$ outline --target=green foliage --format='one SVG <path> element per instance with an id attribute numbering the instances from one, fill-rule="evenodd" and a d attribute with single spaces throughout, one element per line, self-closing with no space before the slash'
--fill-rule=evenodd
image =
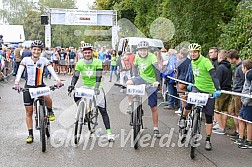
<path id="1" fill-rule="evenodd" d="M 219 39 L 218 44 L 221 48 L 228 49 L 234 49 L 238 50 L 241 57 L 246 59 L 248 58 L 252 58 L 252 39 L 251 41 L 252 29 L 251 23 L 252 17 L 252 1 L 246 0 L 242 0 L 237 7 L 235 15 L 228 24 L 223 26 L 223 35 L 222 33 Z"/>

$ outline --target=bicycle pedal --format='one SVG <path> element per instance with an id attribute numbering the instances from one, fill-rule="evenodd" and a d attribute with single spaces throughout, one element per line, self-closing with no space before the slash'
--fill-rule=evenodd
<path id="1" fill-rule="evenodd" d="M 131 126 L 133 126 L 133 123 L 131 122 L 128 124 Z"/>

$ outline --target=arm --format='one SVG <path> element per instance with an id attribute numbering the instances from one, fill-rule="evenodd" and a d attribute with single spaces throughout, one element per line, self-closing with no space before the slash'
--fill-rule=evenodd
<path id="1" fill-rule="evenodd" d="M 71 86 L 73 86 L 73 88 L 76 84 L 78 80 L 80 75 L 80 71 L 78 71 L 76 70 L 73 75 L 71 82 Z"/>
<path id="2" fill-rule="evenodd" d="M 23 72 L 25 68 L 25 66 L 21 64 L 22 65 L 19 65 L 18 71 L 16 76 L 15 83 L 15 84 L 19 84 L 19 82 L 21 78 Z"/>
<path id="3" fill-rule="evenodd" d="M 102 75 L 102 71 L 104 70 L 100 69 L 97 69 L 96 72 L 96 81 L 95 88 L 99 88 L 101 81 Z"/>
<path id="4" fill-rule="evenodd" d="M 158 67 L 158 62 L 157 62 L 153 64 L 152 64 L 154 68 L 155 72 L 156 80 L 157 81 L 160 83 L 161 83 L 160 71 Z"/>
<path id="5" fill-rule="evenodd" d="M 216 71 L 216 76 L 219 81 L 219 82 L 221 86 L 223 75 L 223 69 L 222 71 L 220 66 L 217 66 Z"/>
<path id="6" fill-rule="evenodd" d="M 216 90 L 221 90 L 220 84 L 218 78 L 217 80 L 216 71 L 213 67 L 209 72 L 212 78 L 212 80 L 214 84 Z"/>

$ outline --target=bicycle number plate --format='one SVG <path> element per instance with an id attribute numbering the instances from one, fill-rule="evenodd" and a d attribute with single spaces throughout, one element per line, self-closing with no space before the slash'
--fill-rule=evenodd
<path id="1" fill-rule="evenodd" d="M 94 90 L 93 89 L 83 88 L 76 88 L 75 95 L 77 97 L 83 97 L 88 99 L 92 99 L 94 95 Z"/>
<path id="2" fill-rule="evenodd" d="M 37 88 L 29 88 L 29 91 L 31 98 L 36 98 L 42 96 L 48 95 L 51 94 L 50 88 L 48 87 L 41 87 Z"/>
<path id="3" fill-rule="evenodd" d="M 204 106 L 206 105 L 208 100 L 209 94 L 201 93 L 195 93 L 191 92 L 188 94 L 187 103 L 196 105 L 197 106 Z"/>
<path id="4" fill-rule="evenodd" d="M 141 96 L 145 95 L 145 84 L 140 84 L 142 85 L 127 85 L 127 92 L 126 93 L 130 95 L 141 95 Z"/>

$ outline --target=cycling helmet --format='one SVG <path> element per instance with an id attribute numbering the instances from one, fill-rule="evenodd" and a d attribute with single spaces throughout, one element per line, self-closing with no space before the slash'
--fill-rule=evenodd
<path id="1" fill-rule="evenodd" d="M 82 46 L 83 51 L 86 50 L 92 50 L 93 46 L 89 43 L 84 43 Z"/>
<path id="2" fill-rule="evenodd" d="M 36 40 L 31 43 L 31 48 L 34 47 L 38 47 L 42 49 L 44 48 L 44 46 L 43 42 L 39 40 Z"/>
<path id="3" fill-rule="evenodd" d="M 137 49 L 148 49 L 149 47 L 149 43 L 146 41 L 140 41 L 137 46 Z"/>
<path id="4" fill-rule="evenodd" d="M 200 45 L 196 43 L 193 43 L 189 45 L 188 48 L 189 51 L 201 51 L 201 46 Z"/>

